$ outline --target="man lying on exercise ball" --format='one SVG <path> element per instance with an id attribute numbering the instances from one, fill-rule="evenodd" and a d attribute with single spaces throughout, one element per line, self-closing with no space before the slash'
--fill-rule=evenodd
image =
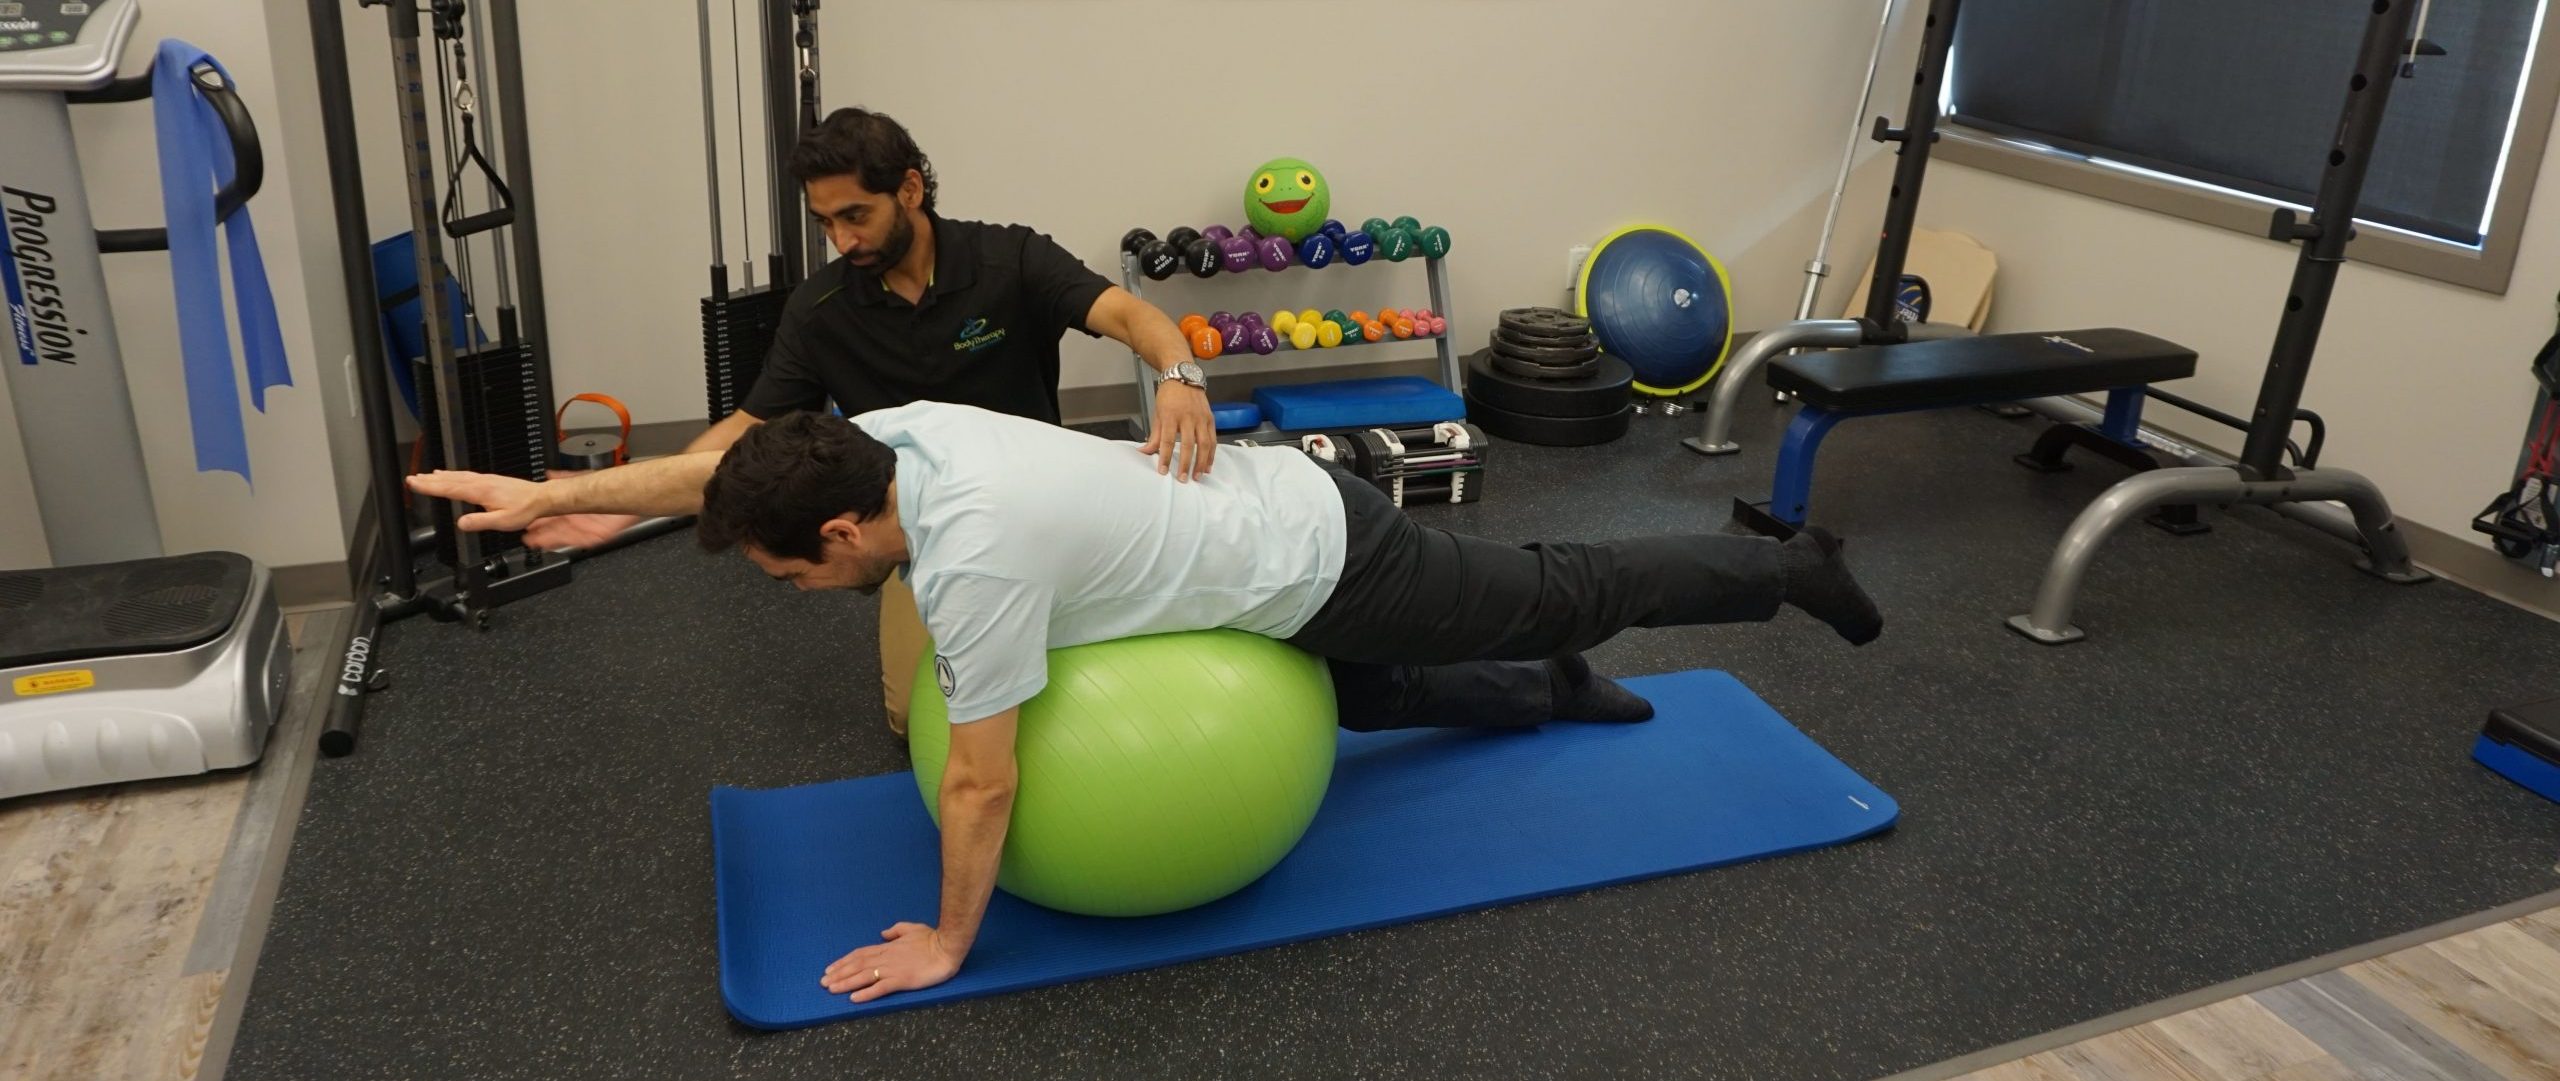
<path id="1" fill-rule="evenodd" d="M 1879 635 L 1882 621 L 1827 534 L 1810 529 L 1787 542 L 1723 535 L 1655 536 L 1605 543 L 1510 546 L 1415 525 L 1373 485 L 1288 447 L 1228 447 L 1216 472 L 1187 485 L 1166 483 L 1141 447 L 967 406 L 924 402 L 839 419 L 793 412 L 748 430 L 726 453 L 689 453 L 543 484 L 483 474 L 440 472 L 410 478 L 414 491 L 487 508 L 459 519 L 464 530 L 519 530 L 537 517 L 566 513 L 697 514 L 700 540 L 711 551 L 735 546 L 770 576 L 801 588 L 875 590 L 902 566 L 938 652 L 933 666 L 953 723 L 939 800 L 943 879 L 938 926 L 903 922 L 826 969 L 823 986 L 860 1002 L 949 980 L 970 950 L 993 889 L 1017 780 L 1014 745 L 1020 705 L 1044 689 L 1049 649 L 1164 632 L 1233 628 L 1284 640 L 1329 660 L 1342 727 L 1359 730 L 1425 726 L 1519 727 L 1556 719 L 1631 722 L 1650 718 L 1651 704 L 1591 671 L 1578 654 L 1626 628 L 1769 620 L 1791 603 L 1860 645 Z"/>

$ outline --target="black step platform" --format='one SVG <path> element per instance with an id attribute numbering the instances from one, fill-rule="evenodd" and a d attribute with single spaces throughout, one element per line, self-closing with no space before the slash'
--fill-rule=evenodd
<path id="1" fill-rule="evenodd" d="M 1768 366 L 1767 381 L 1773 388 L 1796 395 L 1805 404 L 1833 412 L 1856 413 L 1939 408 L 2099 391 L 2183 378 L 2194 373 L 2195 351 L 2141 332 L 2116 327 L 2065 331 L 2001 334 L 1807 353 L 1778 359 Z"/>
<path id="2" fill-rule="evenodd" d="M 253 580 L 253 562 L 234 552 L 208 552 L 181 556 L 59 568 L 0 572 L 0 669 L 185 649 L 214 640 L 230 629 L 246 603 Z"/>

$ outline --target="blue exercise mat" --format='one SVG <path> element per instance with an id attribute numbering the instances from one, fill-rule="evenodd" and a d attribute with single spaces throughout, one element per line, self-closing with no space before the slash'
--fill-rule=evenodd
<path id="1" fill-rule="evenodd" d="M 1269 875 L 1227 898 L 1186 912 L 1135 919 L 1078 917 L 1036 907 L 998 891 L 962 973 L 947 983 L 858 1005 L 819 986 L 824 967 L 897 922 L 937 920 L 940 842 L 909 772 L 761 792 L 720 786 L 711 795 L 723 996 L 732 1014 L 751 1027 L 780 1029 L 1103 976 L 1840 843 L 1890 828 L 1898 813 L 1895 802 L 1797 730 L 1728 673 L 1692 671 L 1625 681 L 1658 707 L 1654 721 L 1632 725 L 1558 723 L 1527 731 L 1343 733 L 1333 784 L 1306 837 Z"/>

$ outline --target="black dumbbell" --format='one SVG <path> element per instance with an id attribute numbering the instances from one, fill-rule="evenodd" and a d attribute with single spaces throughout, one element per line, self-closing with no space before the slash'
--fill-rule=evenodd
<path id="1" fill-rule="evenodd" d="M 1215 241 L 1203 236 L 1192 240 L 1180 249 L 1180 268 L 1187 271 L 1196 277 L 1207 278 L 1216 276 L 1222 270 L 1223 256 Z"/>
<path id="2" fill-rule="evenodd" d="M 1199 239 L 1203 234 L 1197 229 L 1187 226 L 1172 229 L 1163 239 L 1178 253 L 1185 251 L 1193 240 Z"/>
<path id="3" fill-rule="evenodd" d="M 1133 228 L 1123 235 L 1120 247 L 1125 254 L 1137 255 L 1145 245 L 1158 239 L 1150 230 L 1143 228 Z"/>
<path id="4" fill-rule="evenodd" d="M 1183 266 L 1183 257 L 1167 240 L 1150 240 L 1140 248 L 1137 254 L 1139 268 L 1148 279 L 1161 281 L 1169 278 Z"/>

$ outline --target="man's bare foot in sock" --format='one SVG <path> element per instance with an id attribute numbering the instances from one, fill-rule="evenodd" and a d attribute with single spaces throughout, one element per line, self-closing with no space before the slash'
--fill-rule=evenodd
<path id="1" fill-rule="evenodd" d="M 1841 555 L 1842 541 L 1825 529 L 1808 526 L 1780 545 L 1780 561 L 1784 576 L 1784 601 L 1827 623 L 1853 645 L 1863 645 L 1878 638 L 1882 629 L 1882 618 L 1874 602 L 1856 582 Z"/>
<path id="2" fill-rule="evenodd" d="M 1605 677 L 1596 676 L 1582 657 L 1577 654 L 1549 660 L 1551 687 L 1551 712 L 1557 720 L 1621 723 L 1640 722 L 1654 717 L 1654 708 L 1650 702 Z"/>

